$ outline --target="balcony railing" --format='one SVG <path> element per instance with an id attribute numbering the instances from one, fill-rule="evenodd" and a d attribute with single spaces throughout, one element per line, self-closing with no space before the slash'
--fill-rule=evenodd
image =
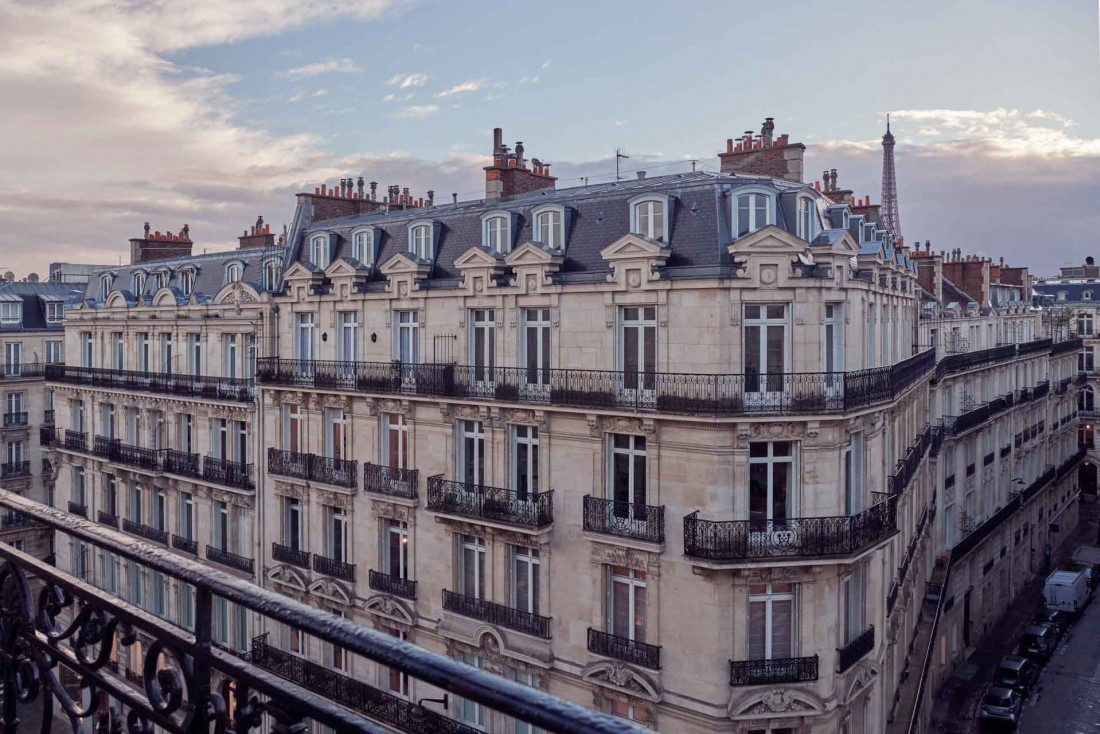
<path id="1" fill-rule="evenodd" d="M 39 430 L 39 436 L 40 446 L 45 447 L 53 446 L 57 443 L 58 435 L 58 430 L 53 426 L 42 426 Z"/>
<path id="2" fill-rule="evenodd" d="M 897 532 L 897 496 L 892 496 L 855 515 L 846 516 L 795 518 L 780 520 L 712 521 L 699 518 L 697 510 L 684 518 L 684 555 L 708 561 L 729 562 L 790 557 L 844 556 L 858 553 L 885 540 Z"/>
<path id="3" fill-rule="evenodd" d="M 24 460 L 22 461 L 17 461 L 0 463 L 0 478 L 5 479 L 21 477 L 25 477 L 30 475 L 30 460 Z"/>
<path id="4" fill-rule="evenodd" d="M 201 479 L 202 474 L 200 467 L 200 458 L 198 454 L 184 452 L 174 449 L 165 449 L 163 463 L 163 471 L 174 474 Z"/>
<path id="5" fill-rule="evenodd" d="M 1083 346 L 1083 338 L 1073 338 L 1057 342 L 1053 344 L 1051 350 L 1052 356 L 1069 352 L 1080 351 Z"/>
<path id="6" fill-rule="evenodd" d="M 414 500 L 418 498 L 418 470 L 390 467 L 367 463 L 364 466 L 364 477 L 363 491 Z"/>
<path id="7" fill-rule="evenodd" d="M 1050 338 L 1043 338 L 1024 343 L 1018 345 L 1019 354 L 1022 355 L 1052 350 L 1053 340 Z"/>
<path id="8" fill-rule="evenodd" d="M 0 528 L 5 529 L 23 528 L 31 525 L 31 518 L 24 513 L 12 511 L 8 511 L 0 515 Z"/>
<path id="9" fill-rule="evenodd" d="M 254 383 L 253 379 L 187 375 L 158 372 L 146 372 L 58 365 L 48 365 L 45 370 L 47 380 L 62 383 L 102 388 L 191 397 L 234 402 L 251 402 L 254 398 Z"/>
<path id="10" fill-rule="evenodd" d="M 1037 400 L 1047 396 L 1050 391 L 1050 381 L 1044 381 L 1036 385 L 1033 391 L 1033 397 Z"/>
<path id="11" fill-rule="evenodd" d="M 259 359 L 257 380 L 262 384 L 354 391 L 460 397 L 537 404 L 715 414 L 811 414 L 840 412 L 893 399 L 936 366 L 934 350 L 928 350 L 892 366 L 845 373 L 692 374 L 647 372 L 463 366 L 451 364 L 408 364 L 388 362 L 344 362 L 266 358 Z"/>
<path id="12" fill-rule="evenodd" d="M 874 626 L 872 625 L 843 648 L 838 648 L 837 672 L 842 673 L 871 651 L 874 646 Z"/>
<path id="13" fill-rule="evenodd" d="M 313 569 L 318 572 L 325 575 L 342 580 L 351 582 L 355 582 L 355 564 L 348 563 L 344 561 L 317 554 L 313 554 Z"/>
<path id="14" fill-rule="evenodd" d="M 660 657 L 661 647 L 599 631 L 588 627 L 587 650 L 596 654 L 617 659 L 651 669 L 660 670 Z"/>
<path id="15" fill-rule="evenodd" d="M 730 661 L 730 686 L 792 683 L 814 681 L 818 679 L 818 655 L 808 657 L 742 661 Z"/>
<path id="16" fill-rule="evenodd" d="M 117 530 L 119 527 L 120 519 L 118 515 L 100 509 L 97 513 L 97 519 L 99 523 L 113 528 Z"/>
<path id="17" fill-rule="evenodd" d="M 21 412 L 8 412 L 3 415 L 3 425 L 5 428 L 23 426 L 27 425 L 28 421 L 28 412 L 23 411 Z"/>
<path id="18" fill-rule="evenodd" d="M 72 451 L 87 452 L 87 433 L 70 430 L 64 430 L 64 448 Z"/>
<path id="19" fill-rule="evenodd" d="M 537 493 L 523 493 L 495 487 L 445 480 L 441 474 L 428 478 L 428 510 L 448 513 L 514 525 L 536 528 L 545 527 L 553 523 L 553 491 Z"/>
<path id="20" fill-rule="evenodd" d="M 278 562 L 286 563 L 306 569 L 310 569 L 310 558 L 311 554 L 307 551 L 300 549 L 273 542 L 272 545 L 272 559 Z"/>
<path id="21" fill-rule="evenodd" d="M 932 446 L 935 438 L 936 429 L 927 424 L 914 443 L 908 450 L 904 459 L 898 461 L 894 474 L 888 478 L 889 490 L 894 494 L 901 494 L 908 486 L 920 465 L 925 455 Z"/>
<path id="22" fill-rule="evenodd" d="M 123 530 L 128 533 L 162 544 L 167 544 L 167 532 L 129 519 L 124 518 L 122 522 Z"/>
<path id="23" fill-rule="evenodd" d="M 83 517 L 87 517 L 87 509 L 86 505 L 69 500 L 68 505 L 68 509 L 70 513 Z"/>
<path id="24" fill-rule="evenodd" d="M 357 462 L 353 460 L 344 460 L 304 453 L 282 450 L 271 447 L 268 451 L 268 472 L 274 474 L 346 487 L 353 488 L 357 485 Z"/>
<path id="25" fill-rule="evenodd" d="M 206 549 L 206 559 L 249 574 L 254 574 L 254 560 L 207 544 Z"/>
<path id="26" fill-rule="evenodd" d="M 368 581 L 371 589 L 415 601 L 417 590 L 417 582 L 414 580 L 402 578 L 370 569 L 368 573 Z"/>
<path id="27" fill-rule="evenodd" d="M 385 694 L 335 671 L 330 665 L 315 664 L 268 646 L 262 637 L 241 657 L 206 642 L 214 636 L 213 599 L 220 598 L 242 607 L 250 616 L 265 617 L 264 626 L 294 627 L 326 648 L 334 645 L 354 655 L 554 734 L 585 732 L 608 734 L 641 731 L 630 724 L 426 650 L 259 586 L 244 583 L 219 569 L 176 554 L 165 554 L 140 539 L 124 539 L 106 528 L 8 492 L 0 491 L 0 508 L 28 514 L 32 521 L 195 589 L 194 633 L 140 610 L 111 593 L 78 582 L 71 575 L 6 544 L 0 545 L 0 558 L 7 580 L 0 604 L 0 619 L 6 620 L 11 654 L 0 655 L 0 680 L 26 679 L 40 683 L 22 691 L 20 703 L 115 731 L 122 725 L 117 711 L 88 713 L 79 703 L 53 697 L 65 689 L 60 668 L 65 666 L 89 685 L 124 701 L 115 709 L 173 734 L 195 731 L 245 729 L 263 725 L 282 731 L 301 731 L 315 723 L 340 732 L 374 734 L 382 725 L 414 734 L 477 734 L 471 729 L 409 701 Z M 109 651 L 136 635 L 153 641 L 139 666 L 141 683 L 132 689 L 111 674 L 107 655 L 88 655 L 88 646 Z M 0 713 L 0 729 L 16 731 L 15 712 L 11 706 Z M 41 621 L 58 634 L 41 635 Z"/>
<path id="28" fill-rule="evenodd" d="M 226 459 L 204 456 L 203 460 L 202 479 L 227 486 L 250 491 L 254 489 L 253 474 L 253 464 Z"/>
<path id="29" fill-rule="evenodd" d="M 5 362 L 0 365 L 0 379 L 21 379 L 39 377 L 44 375 L 46 366 L 45 363 L 34 362 L 30 363 L 13 363 Z"/>
<path id="30" fill-rule="evenodd" d="M 174 534 L 172 536 L 172 547 L 178 550 L 197 556 L 198 552 L 198 544 L 196 540 L 187 538 Z"/>
<path id="31" fill-rule="evenodd" d="M 585 531 L 656 543 L 664 543 L 664 507 L 609 500 L 585 495 L 583 499 L 583 526 Z"/>
<path id="32" fill-rule="evenodd" d="M 110 438 L 96 435 L 94 440 L 92 453 L 102 459 L 150 471 L 160 471 L 160 451 L 156 449 L 125 444 L 118 438 Z"/>
<path id="33" fill-rule="evenodd" d="M 505 605 L 468 596 L 445 589 L 443 589 L 443 608 L 448 611 L 527 634 L 547 639 L 551 636 L 550 628 L 551 618 L 513 608 Z"/>

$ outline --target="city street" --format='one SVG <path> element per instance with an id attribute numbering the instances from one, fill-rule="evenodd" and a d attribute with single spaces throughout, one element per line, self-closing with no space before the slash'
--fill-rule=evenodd
<path id="1" fill-rule="evenodd" d="M 1052 731 L 1061 734 L 1079 734 L 1100 732 L 1100 594 L 1082 616 L 1072 627 L 1041 675 L 1039 688 L 1025 704 L 1020 731 L 1029 734 L 1044 734 Z"/>

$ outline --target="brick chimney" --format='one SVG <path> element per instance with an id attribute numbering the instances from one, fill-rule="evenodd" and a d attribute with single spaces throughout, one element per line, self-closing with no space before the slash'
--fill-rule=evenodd
<path id="1" fill-rule="evenodd" d="M 523 143 L 517 141 L 514 152 L 510 152 L 507 146 L 502 143 L 502 128 L 494 128 L 493 153 L 493 164 L 484 168 L 486 175 L 486 198 L 492 199 L 518 196 L 542 190 L 555 188 L 556 177 L 550 175 L 550 164 L 542 162 L 538 158 L 525 159 Z"/>
<path id="2" fill-rule="evenodd" d="M 863 215 L 869 221 L 880 215 L 880 205 L 871 203 L 869 196 L 855 199 L 852 204 L 852 212 L 856 215 Z"/>
<path id="3" fill-rule="evenodd" d="M 943 275 L 952 282 L 980 306 L 990 302 L 990 260 L 973 256 L 955 258 L 943 264 Z"/>
<path id="4" fill-rule="evenodd" d="M 192 254 L 192 242 L 189 236 L 189 226 L 185 224 L 177 235 L 170 232 L 150 231 L 150 226 L 147 221 L 144 226 L 144 237 L 130 239 L 131 264 L 188 256 Z"/>
<path id="5" fill-rule="evenodd" d="M 424 198 L 411 198 L 406 187 L 404 195 L 400 194 L 400 186 L 389 186 L 390 196 L 385 197 L 380 202 L 377 197 L 377 182 L 370 182 L 370 192 L 365 191 L 365 180 L 361 176 L 356 179 L 352 177 L 341 179 L 340 184 L 331 186 L 322 184 L 314 188 L 313 193 L 300 193 L 296 196 L 299 202 L 310 202 L 312 206 L 312 222 L 315 223 L 343 217 L 421 207 L 425 205 Z"/>
<path id="6" fill-rule="evenodd" d="M 246 230 L 239 238 L 239 250 L 245 250 L 272 247 L 275 245 L 275 234 L 270 231 L 270 225 L 264 224 L 262 216 L 259 216 L 255 225 L 252 226 L 250 230 Z"/>
<path id="7" fill-rule="evenodd" d="M 773 117 L 765 118 L 760 136 L 754 136 L 751 129 L 738 139 L 727 139 L 727 150 L 719 154 L 721 174 L 733 174 L 758 175 L 785 179 L 801 183 L 803 179 L 803 160 L 806 145 L 799 143 L 790 143 L 787 133 L 775 138 Z"/>
<path id="8" fill-rule="evenodd" d="M 825 197 L 835 204 L 852 204 L 853 200 L 853 190 L 843 190 L 837 188 L 837 169 L 833 169 L 824 171 L 822 180 L 824 184 L 822 191 Z"/>

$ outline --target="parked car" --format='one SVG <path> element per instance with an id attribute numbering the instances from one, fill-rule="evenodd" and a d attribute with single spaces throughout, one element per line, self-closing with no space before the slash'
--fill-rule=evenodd
<path id="1" fill-rule="evenodd" d="M 1040 670 L 1036 664 L 1027 658 L 1015 655 L 1008 655 L 1001 660 L 994 674 L 993 681 L 994 685 L 1014 690 L 1023 697 L 1028 697 L 1039 678 Z"/>
<path id="2" fill-rule="evenodd" d="M 1056 631 L 1053 626 L 1032 624 L 1023 626 L 1019 647 L 1019 654 L 1032 660 L 1041 663 L 1047 662 L 1053 654 L 1056 643 Z"/>
<path id="3" fill-rule="evenodd" d="M 980 718 L 983 725 L 993 724 L 1008 725 L 1014 727 L 1018 724 L 1022 706 L 1022 697 L 1014 690 L 999 686 L 993 686 L 987 690 L 982 700 Z"/>
<path id="4" fill-rule="evenodd" d="M 1069 625 L 1069 616 L 1062 611 L 1043 606 L 1036 613 L 1034 620 L 1037 623 L 1055 625 L 1059 630 L 1060 634 L 1065 632 Z"/>

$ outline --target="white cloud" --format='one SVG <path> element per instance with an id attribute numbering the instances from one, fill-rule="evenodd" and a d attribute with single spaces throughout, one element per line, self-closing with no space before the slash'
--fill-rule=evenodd
<path id="1" fill-rule="evenodd" d="M 627 124 L 627 121 L 623 120 L 619 120 L 614 122 L 615 127 L 621 127 Z"/>
<path id="2" fill-rule="evenodd" d="M 391 93 L 386 95 L 381 99 L 384 101 L 393 101 L 395 98 L 395 94 Z"/>
<path id="3" fill-rule="evenodd" d="M 522 77 L 519 81 L 520 84 L 526 84 L 537 83 L 540 81 L 540 77 L 536 75 L 537 76 L 526 76 Z"/>
<path id="4" fill-rule="evenodd" d="M 418 87 L 423 85 L 427 82 L 429 78 L 427 74 L 420 73 L 416 73 L 405 75 L 399 73 L 393 75 L 386 83 L 390 86 L 396 86 L 400 89 L 405 89 L 411 87 Z"/>
<path id="5" fill-rule="evenodd" d="M 322 62 L 316 62 L 276 73 L 278 77 L 292 79 L 306 78 L 329 73 L 357 73 L 361 71 L 354 59 L 346 57 L 339 59 L 332 58 Z"/>
<path id="6" fill-rule="evenodd" d="M 460 94 L 479 90 L 485 86 L 486 79 L 473 79 L 454 86 L 447 90 L 435 94 L 435 98 L 443 98 Z"/>
<path id="7" fill-rule="evenodd" d="M 312 96 L 315 97 L 319 97 L 327 95 L 328 89 L 322 88 L 315 91 Z"/>
<path id="8" fill-rule="evenodd" d="M 551 66 L 551 62 L 550 60 L 546 60 L 542 63 L 541 67 L 543 70 L 547 69 Z"/>
<path id="9" fill-rule="evenodd" d="M 423 119 L 431 116 L 435 114 L 440 110 L 439 106 L 430 104 L 428 105 L 414 105 L 401 108 L 395 113 L 396 117 L 408 119 Z"/>
<path id="10" fill-rule="evenodd" d="M 305 92 L 298 92 L 288 97 L 286 101 L 289 103 L 294 103 L 302 100 L 305 96 Z"/>

